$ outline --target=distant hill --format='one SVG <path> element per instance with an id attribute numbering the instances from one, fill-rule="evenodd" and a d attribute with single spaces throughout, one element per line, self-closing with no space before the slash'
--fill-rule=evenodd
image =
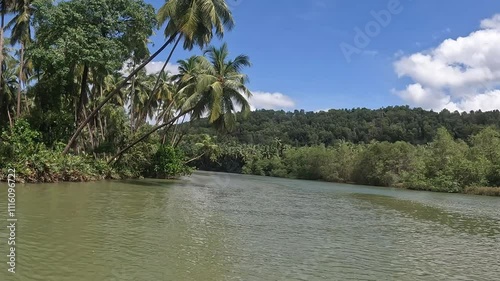
<path id="1" fill-rule="evenodd" d="M 340 140 L 356 143 L 366 143 L 373 140 L 394 142 L 399 141 L 404 141 L 414 144 L 423 144 L 432 141 L 439 127 L 445 127 L 455 138 L 467 140 L 470 136 L 489 126 L 500 128 L 500 111 L 483 112 L 479 111 L 466 113 L 452 112 L 446 110 L 435 112 L 407 106 L 396 106 L 373 110 L 364 108 L 333 110 L 326 112 L 306 112 L 302 110 L 296 110 L 292 112 L 269 110 L 259 110 L 252 112 L 244 120 L 239 113 L 237 124 L 231 133 L 219 133 L 210 127 L 207 120 L 199 120 L 191 124 L 189 132 L 193 134 L 202 133 L 218 136 L 219 141 L 226 142 L 236 142 L 250 144 L 269 144 L 276 138 L 280 138 L 283 143 L 295 146 L 304 146 L 320 144 L 330 145 Z"/>

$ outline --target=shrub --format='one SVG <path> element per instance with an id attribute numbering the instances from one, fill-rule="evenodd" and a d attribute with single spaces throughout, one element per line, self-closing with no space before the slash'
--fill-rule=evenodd
<path id="1" fill-rule="evenodd" d="M 158 149 L 154 155 L 150 166 L 148 175 L 157 178 L 172 178 L 181 175 L 191 174 L 191 168 L 186 165 L 184 161 L 185 158 L 183 154 L 180 150 L 176 149 L 169 145 L 160 145 Z"/>

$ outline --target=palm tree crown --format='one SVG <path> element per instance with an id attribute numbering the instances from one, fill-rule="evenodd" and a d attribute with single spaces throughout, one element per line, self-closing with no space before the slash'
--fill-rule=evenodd
<path id="1" fill-rule="evenodd" d="M 214 33 L 220 38 L 222 38 L 226 29 L 231 30 L 234 25 L 234 20 L 231 12 L 225 0 L 167 0 L 165 4 L 158 10 L 158 21 L 160 26 L 168 21 L 167 25 L 164 31 L 165 36 L 169 41 L 173 41 L 178 36 L 184 37 L 184 48 L 190 50 L 197 44 L 201 49 L 212 40 Z"/>
<path id="2" fill-rule="evenodd" d="M 205 56 L 196 57 L 198 65 L 196 79 L 191 79 L 192 83 L 187 83 L 183 89 L 191 89 L 191 94 L 187 98 L 183 106 L 184 110 L 192 108 L 191 117 L 195 119 L 207 116 L 210 123 L 215 125 L 219 129 L 231 128 L 235 120 L 235 114 L 238 109 L 245 113 L 250 112 L 250 106 L 248 100 L 251 96 L 251 93 L 245 85 L 248 81 L 248 77 L 240 71 L 243 67 L 247 67 L 251 65 L 249 58 L 245 55 L 239 55 L 233 60 L 228 59 L 229 54 L 227 45 L 223 44 L 220 48 L 212 47 L 208 48 L 205 52 Z"/>

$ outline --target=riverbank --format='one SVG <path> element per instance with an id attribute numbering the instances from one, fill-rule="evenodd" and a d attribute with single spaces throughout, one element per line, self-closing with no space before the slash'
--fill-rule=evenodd
<path id="1" fill-rule="evenodd" d="M 104 180 L 138 179 L 145 178 L 142 176 L 132 176 L 129 174 L 120 174 L 109 167 L 101 172 L 88 172 L 93 170 L 88 168 L 80 170 L 74 169 L 68 169 L 67 166 L 65 170 L 55 171 L 45 170 L 45 173 L 40 173 L 40 171 L 32 172 L 28 175 L 24 174 L 28 168 L 20 169 L 16 170 L 16 183 L 46 183 L 69 182 L 88 182 Z M 462 192 L 452 192 L 457 193 L 473 195 L 492 196 L 500 196 L 500 187 L 471 186 L 463 189 Z M 408 188 L 400 185 L 398 186 L 385 186 L 387 187 L 434 192 L 445 193 L 451 193 L 442 191 L 430 189 L 416 189 Z M 7 182 L 8 172 L 0 169 L 0 182 Z M 267 176 L 271 178 L 284 178 L 295 179 L 297 178 L 270 176 Z M 319 180 L 317 182 L 346 183 L 344 182 L 339 182 Z M 357 185 L 364 185 L 350 181 L 348 184 Z"/>

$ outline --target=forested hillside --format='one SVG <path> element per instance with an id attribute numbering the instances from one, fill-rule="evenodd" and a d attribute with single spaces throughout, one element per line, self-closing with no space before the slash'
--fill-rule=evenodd
<path id="1" fill-rule="evenodd" d="M 476 134 L 484 128 L 489 126 L 500 127 L 500 111 L 483 112 L 479 111 L 467 113 L 451 112 L 444 110 L 440 112 L 427 111 L 420 108 L 411 108 L 407 106 L 398 106 L 372 110 L 364 108 L 356 109 L 329 110 L 328 112 L 308 112 L 296 110 L 292 112 L 269 110 L 258 110 L 250 113 L 246 119 L 239 115 L 237 124 L 230 133 L 218 134 L 221 142 L 235 142 L 247 144 L 270 144 L 277 138 L 286 144 L 294 146 L 306 146 L 322 144 L 329 146 L 340 140 L 355 143 L 367 143 L 373 140 L 390 142 L 403 141 L 413 144 L 423 144 L 431 142 L 436 134 L 438 128 L 443 127 L 447 129 L 455 139 L 467 140 L 470 136 Z M 189 132 L 216 135 L 216 131 L 203 120 L 191 123 Z"/>
<path id="2" fill-rule="evenodd" d="M 290 112 L 266 110 L 251 112 L 247 119 L 239 119 L 232 132 L 228 133 L 214 130 L 200 122 L 182 125 L 191 132 L 185 136 L 182 149 L 192 156 L 191 147 L 201 147 L 204 152 L 189 163 L 198 169 L 280 177 L 408 188 L 409 189 L 496 195 L 500 195 L 500 111 L 487 112 L 453 113 L 446 110 L 439 113 L 406 107 L 389 107 L 376 110 L 363 109 L 343 110 L 332 110 L 318 113 L 299 111 Z"/>

